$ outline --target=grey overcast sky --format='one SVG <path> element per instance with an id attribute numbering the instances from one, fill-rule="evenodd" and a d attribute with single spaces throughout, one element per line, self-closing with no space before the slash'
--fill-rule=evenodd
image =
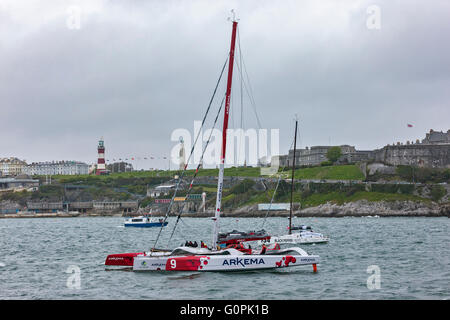
<path id="1" fill-rule="evenodd" d="M 193 131 L 193 120 L 201 120 L 229 49 L 231 32 L 230 10 L 234 9 L 239 19 L 240 44 L 262 128 L 280 129 L 280 152 L 286 153 L 292 141 L 295 113 L 300 119 L 300 146 L 350 144 L 361 150 L 374 149 L 398 141 L 422 139 L 430 129 L 447 131 L 450 127 L 450 22 L 450 0 L 364 1 L 300 0 L 192 1 L 20 0 L 1 0 L 0 8 L 0 157 L 16 156 L 27 161 L 76 160 L 95 163 L 98 138 L 105 137 L 106 158 L 157 157 L 168 156 L 176 143 L 170 140 L 173 129 L 184 128 Z M 237 127 L 240 121 L 239 83 L 235 82 L 230 124 Z M 254 111 L 247 99 L 244 103 L 244 126 L 257 128 Z M 137 169 L 153 167 L 168 168 L 167 160 L 140 161 Z M 80 10 L 79 29 L 73 27 L 74 6 Z M 375 23 L 372 4 L 379 8 L 379 19 Z"/>

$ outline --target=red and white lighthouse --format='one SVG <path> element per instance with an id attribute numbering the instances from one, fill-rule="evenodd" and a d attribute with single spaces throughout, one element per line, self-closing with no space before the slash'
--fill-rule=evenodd
<path id="1" fill-rule="evenodd" d="M 98 158 L 96 174 L 97 175 L 105 174 L 106 173 L 105 156 L 105 149 L 104 144 L 103 137 L 99 140 L 98 147 Z"/>

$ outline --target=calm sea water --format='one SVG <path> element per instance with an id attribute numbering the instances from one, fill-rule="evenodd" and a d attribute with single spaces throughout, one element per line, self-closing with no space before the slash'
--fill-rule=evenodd
<path id="1" fill-rule="evenodd" d="M 322 262 L 318 266 L 318 273 L 312 273 L 312 266 L 305 266 L 260 272 L 207 273 L 181 272 L 136 273 L 131 271 L 105 271 L 104 260 L 108 254 L 147 250 L 151 247 L 159 229 L 123 228 L 123 218 L 109 217 L 80 218 L 0 219 L 0 299 L 245 299 L 450 299 L 450 218 L 294 218 L 295 224 L 310 224 L 314 230 L 330 236 L 332 240 L 327 244 L 302 246 L 308 253 L 320 255 Z M 171 248 L 187 240 L 211 242 L 212 221 L 206 218 L 185 218 L 179 224 Z M 259 229 L 262 225 L 262 218 L 222 218 L 220 230 L 239 230 Z M 268 218 L 263 228 L 273 233 L 284 233 L 288 222 L 288 218 Z M 368 266 L 378 265 L 380 272 L 380 288 L 369 290 L 367 280 L 373 274 L 368 272 Z M 77 266 L 80 271 L 80 289 L 68 288 L 70 266 Z M 173 217 L 164 231 L 158 247 L 165 247 L 174 223 Z"/>

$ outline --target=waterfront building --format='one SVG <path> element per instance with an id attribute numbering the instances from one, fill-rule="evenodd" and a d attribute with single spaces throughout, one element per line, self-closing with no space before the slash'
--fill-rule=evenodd
<path id="1" fill-rule="evenodd" d="M 422 144 L 450 144 L 450 129 L 445 132 L 439 131 L 435 131 L 432 129 L 430 129 L 429 133 L 427 133 L 425 138 L 422 140 Z"/>
<path id="2" fill-rule="evenodd" d="M 132 164 L 124 162 L 114 162 L 116 163 L 109 164 L 106 166 L 108 171 L 112 173 L 131 172 L 133 171 L 133 167 Z"/>
<path id="3" fill-rule="evenodd" d="M 92 202 L 94 211 L 103 212 L 119 212 L 128 213 L 137 211 L 139 205 L 138 201 L 94 201 Z"/>
<path id="4" fill-rule="evenodd" d="M 416 141 L 406 141 L 406 143 L 397 142 L 379 149 L 373 150 L 356 150 L 354 146 L 346 145 L 341 145 L 342 156 L 337 161 L 338 164 L 351 163 L 356 163 L 362 161 L 373 161 L 393 166 L 404 165 L 408 165 L 433 168 L 450 168 L 450 129 L 446 132 L 430 130 L 422 140 L 416 139 Z M 296 166 L 312 166 L 319 165 L 323 162 L 328 160 L 326 155 L 328 150 L 332 146 L 314 146 L 310 148 L 300 149 L 296 150 Z M 289 150 L 289 155 L 279 155 L 279 164 L 281 168 L 292 166 L 293 158 L 293 150 Z"/>
<path id="5" fill-rule="evenodd" d="M 319 165 L 323 162 L 328 160 L 327 155 L 328 150 L 334 146 L 313 146 L 310 148 L 306 147 L 305 149 L 297 149 L 295 156 L 295 166 L 312 166 Z M 339 163 L 354 163 L 358 161 L 368 160 L 370 155 L 371 151 L 364 151 L 356 150 L 354 146 L 346 145 L 340 145 L 342 156 L 338 160 Z M 279 163 L 280 167 L 292 167 L 294 151 L 293 149 L 289 151 L 288 155 L 283 155 L 279 156 Z"/>
<path id="6" fill-rule="evenodd" d="M 74 211 L 85 213 L 88 212 L 96 212 L 103 213 L 107 212 L 128 213 L 132 212 L 137 211 L 138 207 L 138 201 L 119 201 L 115 202 L 111 201 L 93 201 L 71 202 L 57 202 L 35 201 L 28 201 L 26 206 L 28 211 L 31 211 L 37 213 L 55 212 L 68 210 L 69 212 Z"/>
<path id="7" fill-rule="evenodd" d="M 176 186 L 175 184 L 164 184 L 166 185 L 161 185 L 151 189 L 147 189 L 147 196 L 150 197 L 158 197 L 166 195 L 169 195 L 170 191 L 171 191 L 175 190 Z"/>
<path id="8" fill-rule="evenodd" d="M 0 159 L 0 175 L 3 176 L 16 176 L 22 174 L 24 169 L 27 165 L 27 163 L 26 162 L 15 157 L 12 157 L 8 158 L 4 158 Z"/>
<path id="9" fill-rule="evenodd" d="M 75 161 L 53 161 L 51 162 L 42 162 L 32 163 L 24 168 L 24 173 L 30 175 L 81 175 L 88 174 L 89 167 L 86 163 Z"/>
<path id="10" fill-rule="evenodd" d="M 371 159 L 377 162 L 395 166 L 400 165 L 407 165 L 432 168 L 450 168 L 450 129 L 446 133 L 431 130 L 420 143 L 418 138 L 414 144 L 414 142 L 406 141 L 406 143 L 397 142 L 396 144 L 388 145 L 380 149 L 374 150 Z"/>
<path id="11" fill-rule="evenodd" d="M 31 191 L 37 191 L 39 187 L 39 180 L 35 179 L 21 178 L 0 178 L 0 191 L 20 191 L 24 190 Z"/>
<path id="12" fill-rule="evenodd" d="M 176 188 L 178 184 L 178 189 L 181 190 L 187 189 L 189 185 L 187 181 L 183 180 L 179 181 L 179 177 L 175 175 L 175 178 L 170 180 L 165 183 L 160 185 L 153 188 L 147 188 L 147 196 L 150 197 L 158 197 L 168 195 L 173 191 L 176 189 Z"/>

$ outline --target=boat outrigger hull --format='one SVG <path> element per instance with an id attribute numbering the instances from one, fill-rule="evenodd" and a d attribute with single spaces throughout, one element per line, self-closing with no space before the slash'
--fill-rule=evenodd
<path id="1" fill-rule="evenodd" d="M 105 261 L 105 265 L 110 266 L 125 266 L 129 267 L 133 266 L 133 261 L 136 256 L 145 254 L 143 253 L 145 252 L 140 252 L 136 253 L 130 253 L 114 254 L 108 255 Z"/>
<path id="2" fill-rule="evenodd" d="M 294 234 L 278 236 L 273 236 L 268 240 L 260 240 L 256 243 L 259 245 L 266 244 L 266 245 L 271 244 L 287 245 L 300 244 L 314 244 L 327 243 L 329 240 L 329 238 L 321 235 L 322 234 L 301 235 L 303 234 L 294 233 Z"/>

